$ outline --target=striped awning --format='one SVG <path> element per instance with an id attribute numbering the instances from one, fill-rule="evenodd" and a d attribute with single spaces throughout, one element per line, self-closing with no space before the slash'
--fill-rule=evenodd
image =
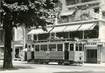
<path id="1" fill-rule="evenodd" d="M 89 23 L 87 24 L 79 24 L 66 26 L 66 28 L 62 31 L 66 32 L 73 31 L 79 31 L 90 30 L 94 29 L 94 28 L 96 25 L 96 23 Z"/>
<path id="2" fill-rule="evenodd" d="M 35 34 L 42 34 L 47 33 L 51 30 L 53 29 L 51 28 L 47 28 L 47 31 L 45 31 L 41 29 L 34 29 L 29 32 L 28 35 Z"/>
<path id="3" fill-rule="evenodd" d="M 66 26 L 57 26 L 59 27 L 54 27 L 54 28 L 51 32 L 55 33 L 58 32 L 63 32 Z"/>
<path id="4" fill-rule="evenodd" d="M 80 28 L 78 29 L 79 31 L 86 30 L 92 30 L 96 25 L 96 23 L 89 23 L 87 24 L 81 24 Z"/>
<path id="5" fill-rule="evenodd" d="M 64 32 L 73 31 L 77 31 L 80 26 L 81 25 L 69 25 L 68 27 L 67 25 L 64 31 Z"/>
<path id="6" fill-rule="evenodd" d="M 96 23 L 89 23 L 85 24 L 80 24 L 68 25 L 64 26 L 66 25 L 60 26 L 56 26 L 53 28 L 47 28 L 48 31 L 47 32 L 42 30 L 43 29 L 34 29 L 29 32 L 28 35 L 31 34 L 41 34 L 48 33 L 50 30 L 50 33 L 65 32 L 75 31 L 79 31 L 90 30 L 94 29 L 94 28 L 96 25 Z"/>

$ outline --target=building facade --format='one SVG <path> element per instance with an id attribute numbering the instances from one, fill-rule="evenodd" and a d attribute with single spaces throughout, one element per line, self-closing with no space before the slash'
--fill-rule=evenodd
<path id="1" fill-rule="evenodd" d="M 13 35 L 12 43 L 12 47 L 11 45 L 12 49 L 12 53 L 13 55 L 12 56 L 13 60 L 21 60 L 19 61 L 24 60 L 24 54 L 25 50 L 24 52 L 25 44 L 25 28 L 23 27 L 16 27 L 18 28 L 14 28 L 13 30 L 13 34 L 12 37 Z M 0 59 L 3 59 L 4 57 L 4 37 L 5 33 L 3 29 L 1 27 L 0 32 Z"/>
<path id="2" fill-rule="evenodd" d="M 25 54 L 24 56 L 24 54 L 25 50 L 24 52 L 25 48 L 25 28 L 21 26 L 21 27 L 14 28 L 14 38 L 12 43 L 13 53 L 13 58 L 14 60 L 18 60 L 23 61 L 24 59 Z"/>
<path id="3" fill-rule="evenodd" d="M 40 41 L 40 45 L 43 41 L 43 43 L 49 43 L 48 39 L 49 40 L 53 40 L 58 39 L 61 41 L 70 42 L 76 41 L 75 42 L 83 43 L 84 44 L 83 48 L 84 54 L 83 61 L 85 62 L 94 63 L 98 63 L 105 62 L 105 29 L 105 1 L 103 0 L 61 0 L 62 4 L 62 10 L 60 14 L 61 19 L 56 19 L 57 22 L 56 22 L 54 26 L 48 26 L 48 28 L 47 28 L 49 32 L 46 32 L 40 29 L 32 29 L 28 34 L 28 42 L 27 40 L 28 47 L 28 51 L 34 51 L 35 49 L 34 44 L 38 44 Z M 27 56 L 29 56 L 26 58 L 30 59 L 32 58 L 32 54 L 28 54 Z M 75 49 L 74 51 L 79 51 Z M 76 44 L 74 43 L 73 43 L 74 45 Z M 31 50 L 29 49 L 32 48 Z M 34 55 L 35 57 L 35 52 Z M 45 42 L 46 41 L 48 42 Z"/>

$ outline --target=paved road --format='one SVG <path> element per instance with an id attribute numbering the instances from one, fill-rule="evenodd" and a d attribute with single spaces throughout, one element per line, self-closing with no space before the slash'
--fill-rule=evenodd
<path id="1" fill-rule="evenodd" d="M 77 65 L 79 66 L 73 66 L 75 65 L 71 66 L 57 65 L 50 65 L 52 64 L 48 65 L 36 64 L 29 64 L 22 62 L 14 62 L 14 65 L 15 69 L 11 70 L 2 70 L 1 68 L 0 73 L 105 73 L 105 65 L 103 64 L 104 65 L 100 65 L 96 64 L 98 65 L 94 64 L 84 64 L 83 66 Z M 3 64 L 1 63 L 0 63 L 1 66 Z"/>

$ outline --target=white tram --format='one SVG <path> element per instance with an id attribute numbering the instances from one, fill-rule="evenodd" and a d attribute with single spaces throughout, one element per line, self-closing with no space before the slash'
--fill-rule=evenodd
<path id="1" fill-rule="evenodd" d="M 70 64 L 75 63 L 83 63 L 84 59 L 84 43 L 75 41 L 52 41 L 54 42 L 48 41 L 50 42 L 40 42 L 34 43 L 30 45 L 27 46 L 29 46 L 28 50 L 29 48 L 27 56 L 28 61 L 32 60 L 33 58 L 34 62 L 35 63 L 46 63 L 48 64 L 50 62 L 58 62 L 58 64 L 62 64 L 66 63 Z M 30 48 L 33 48 L 33 52 L 30 51 Z"/>

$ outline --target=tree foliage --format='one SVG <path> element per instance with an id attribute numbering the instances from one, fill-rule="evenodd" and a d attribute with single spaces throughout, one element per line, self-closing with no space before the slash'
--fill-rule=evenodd
<path id="1" fill-rule="evenodd" d="M 1 8 L 3 9 L 3 13 L 2 16 L 3 22 L 6 18 L 5 17 L 7 13 L 9 15 L 7 19 L 12 22 L 12 26 L 15 27 L 13 26 L 18 26 L 22 24 L 23 26 L 23 24 L 27 27 L 36 26 L 34 27 L 42 26 L 44 29 L 44 25 L 45 26 L 49 24 L 52 24 L 54 20 L 54 16 L 55 17 L 57 12 L 56 12 L 55 8 L 56 10 L 55 6 L 57 5 L 58 1 L 59 0 L 3 0 L 1 4 Z M 4 25 L 4 29 L 5 27 L 7 25 Z"/>
<path id="2" fill-rule="evenodd" d="M 33 27 L 33 26 L 37 28 L 40 26 L 42 27 L 42 29 L 47 31 L 46 29 L 46 25 L 53 24 L 54 20 L 56 16 L 59 17 L 56 15 L 59 15 L 61 8 L 59 4 L 59 1 L 57 0 L 0 0 L 1 2 L 0 6 L 1 4 L 0 10 L 1 18 L 0 23 L 1 23 L 3 28 L 5 32 L 5 40 L 4 44 L 5 48 L 4 53 L 4 61 L 3 68 L 8 69 L 8 68 L 12 68 L 13 67 L 12 62 L 12 53 L 11 55 L 12 50 L 11 46 L 12 34 L 13 27 L 17 27 L 22 25 L 26 27 Z"/>

